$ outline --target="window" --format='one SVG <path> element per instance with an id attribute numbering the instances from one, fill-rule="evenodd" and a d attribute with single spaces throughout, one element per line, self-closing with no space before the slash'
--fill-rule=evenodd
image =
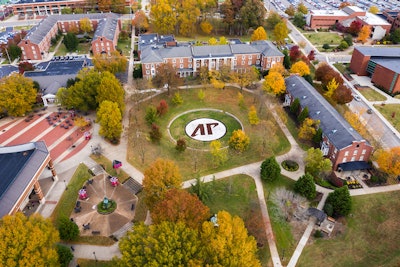
<path id="1" fill-rule="evenodd" d="M 150 72 L 149 70 L 146 70 L 146 73 L 147 75 L 151 73 Z"/>
<path id="2" fill-rule="evenodd" d="M 245 65 L 245 61 L 243 61 L 242 60 L 241 65 Z"/>
<path id="3" fill-rule="evenodd" d="M 180 63 L 183 63 L 183 58 L 181 58 L 180 61 Z"/>
<path id="4" fill-rule="evenodd" d="M 173 59 L 172 62 L 175 63 L 176 63 L 176 59 Z"/>
<path id="5" fill-rule="evenodd" d="M 183 64 L 180 64 L 180 65 L 181 70 L 184 66 Z"/>
<path id="6" fill-rule="evenodd" d="M 365 155 L 366 153 L 366 149 L 363 149 L 362 151 L 362 155 Z"/>
<path id="7" fill-rule="evenodd" d="M 347 162 L 347 158 L 345 156 L 342 161 L 342 163 L 343 163 Z"/>
<path id="8" fill-rule="evenodd" d="M 188 68 L 192 68 L 192 64 L 188 64 Z"/>
<path id="9" fill-rule="evenodd" d="M 242 59 L 243 60 L 245 60 L 245 56 L 243 54 Z"/>
<path id="10" fill-rule="evenodd" d="M 358 150 L 354 150 L 353 155 L 357 155 L 358 154 Z"/>
<path id="11" fill-rule="evenodd" d="M 196 67 L 200 67 L 200 63 L 196 63 Z"/>
<path id="12" fill-rule="evenodd" d="M 363 161 L 364 160 L 364 156 L 360 156 L 359 161 Z"/>
<path id="13" fill-rule="evenodd" d="M 151 68 L 154 68 L 154 64 L 151 64 Z"/>
<path id="14" fill-rule="evenodd" d="M 249 57 L 248 55 L 248 59 L 252 59 L 252 58 L 251 54 Z"/>
<path id="15" fill-rule="evenodd" d="M 110 45 L 111 44 L 107 42 L 106 44 L 109 48 Z"/>
<path id="16" fill-rule="evenodd" d="M 188 62 L 192 62 L 192 59 L 190 58 L 189 57 Z"/>
<path id="17" fill-rule="evenodd" d="M 150 65 L 148 64 L 146 64 L 146 69 L 149 69 L 150 67 Z"/>
<path id="18" fill-rule="evenodd" d="M 345 156 L 348 156 L 349 155 L 349 151 L 346 151 L 345 154 Z"/>
<path id="19" fill-rule="evenodd" d="M 353 156 L 351 159 L 351 161 L 355 161 L 355 157 Z"/>
<path id="20" fill-rule="evenodd" d="M 268 63 L 267 66 L 267 68 L 270 68 L 270 63 Z"/>
<path id="21" fill-rule="evenodd" d="M 257 59 L 260 59 L 260 55 L 257 55 Z"/>
<path id="22" fill-rule="evenodd" d="M 252 65 L 252 61 L 250 59 L 248 62 L 249 67 L 250 66 Z"/>
<path id="23" fill-rule="evenodd" d="M 281 58 L 278 57 L 277 60 L 277 62 L 280 62 Z"/>
<path id="24" fill-rule="evenodd" d="M 271 62 L 271 58 L 268 57 L 267 60 L 267 62 Z"/>
<path id="25" fill-rule="evenodd" d="M 257 60 L 256 63 L 258 66 L 260 64 L 260 60 Z"/>

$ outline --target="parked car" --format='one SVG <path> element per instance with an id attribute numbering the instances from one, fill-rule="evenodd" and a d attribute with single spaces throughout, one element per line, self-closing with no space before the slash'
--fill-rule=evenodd
<path id="1" fill-rule="evenodd" d="M 353 95 L 353 99 L 356 101 L 360 102 L 361 100 L 361 98 L 357 95 Z"/>

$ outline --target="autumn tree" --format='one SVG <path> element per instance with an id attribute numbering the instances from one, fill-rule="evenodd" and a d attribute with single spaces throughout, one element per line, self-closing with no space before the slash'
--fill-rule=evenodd
<path id="1" fill-rule="evenodd" d="M 122 256 L 117 262 L 116 266 L 130 266 L 134 267 L 155 266 L 202 266 L 202 250 L 201 241 L 198 237 L 198 231 L 194 229 L 187 227 L 184 223 L 180 222 L 176 223 L 165 221 L 158 224 L 147 226 L 142 223 L 135 225 L 134 231 L 128 231 L 125 237 L 119 242 L 119 246 Z"/>
<path id="2" fill-rule="evenodd" d="M 311 141 L 312 139 L 315 135 L 317 131 L 320 121 L 318 120 L 314 120 L 310 118 L 306 118 L 300 127 L 298 135 L 300 139 L 304 140 Z"/>
<path id="3" fill-rule="evenodd" d="M 121 14 L 125 13 L 125 9 L 126 3 L 125 5 L 125 0 L 111 0 L 111 7 L 110 5 L 111 12 Z"/>
<path id="4" fill-rule="evenodd" d="M 45 219 L 39 215 L 35 214 L 28 217 L 21 213 L 18 213 L 14 215 L 7 215 L 0 219 L 0 265 L 5 266 L 31 266 L 35 267 L 48 266 L 59 266 L 57 250 L 56 249 L 56 243 L 59 242 L 59 234 L 49 219 Z"/>
<path id="5" fill-rule="evenodd" d="M 100 82 L 97 87 L 96 102 L 98 106 L 104 101 L 107 100 L 113 102 L 117 104 L 120 111 L 123 115 L 125 108 L 125 104 L 124 100 L 125 92 L 122 86 L 117 78 L 111 73 L 107 71 L 103 71 L 101 74 L 101 78 Z"/>
<path id="6" fill-rule="evenodd" d="M 358 35 L 362 27 L 362 22 L 358 20 L 354 20 L 347 29 L 348 30 L 346 31 L 354 36 Z"/>
<path id="7" fill-rule="evenodd" d="M 320 63 L 318 67 L 315 72 L 315 78 L 317 81 L 321 81 L 321 82 L 325 90 L 327 85 L 334 77 L 334 79 L 339 85 L 344 83 L 343 79 L 340 74 L 331 67 L 326 63 Z"/>
<path id="8" fill-rule="evenodd" d="M 164 196 L 167 191 L 173 188 L 181 188 L 182 178 L 178 168 L 174 162 L 169 160 L 161 159 L 159 158 L 150 166 L 146 169 L 144 173 L 143 184 L 143 189 L 145 196 L 145 202 L 148 208 L 152 210 L 155 205 L 160 201 L 164 199 Z"/>
<path id="9" fill-rule="evenodd" d="M 400 176 L 400 147 L 393 147 L 392 149 L 386 150 L 381 149 L 376 152 L 375 154 L 377 163 L 378 163 L 380 169 L 381 169 L 385 172 L 391 175 L 398 176 Z"/>
<path id="10" fill-rule="evenodd" d="M 297 62 L 293 64 L 290 70 L 291 73 L 295 73 L 301 76 L 309 75 L 310 73 L 310 69 L 308 65 L 303 61 L 297 61 Z"/>
<path id="11" fill-rule="evenodd" d="M 366 25 L 363 25 L 359 33 L 358 34 L 357 41 L 359 41 L 364 44 L 370 36 L 371 32 L 371 30 L 370 26 Z"/>
<path id="12" fill-rule="evenodd" d="M 32 110 L 33 105 L 36 101 L 36 91 L 32 79 L 24 77 L 20 74 L 13 73 L 9 76 L 3 77 L 0 81 L 0 112 L 7 112 L 8 115 L 13 116 L 23 116 Z"/>
<path id="13" fill-rule="evenodd" d="M 202 31 L 206 34 L 210 34 L 213 28 L 213 26 L 207 21 L 203 21 L 200 23 L 200 27 Z"/>
<path id="14" fill-rule="evenodd" d="M 112 0 L 98 0 L 98 7 L 99 11 L 104 12 L 110 12 L 111 10 L 111 8 Z"/>
<path id="15" fill-rule="evenodd" d="M 197 20 L 200 15 L 200 10 L 198 6 L 197 4 L 196 6 L 196 0 L 187 0 L 181 2 L 181 12 L 180 12 L 178 17 L 179 29 L 179 33 L 183 35 L 184 36 L 192 36 L 193 34 L 196 30 L 196 24 Z"/>
<path id="16" fill-rule="evenodd" d="M 259 74 L 258 70 L 254 67 L 246 67 L 237 72 L 233 72 L 232 77 L 232 81 L 238 84 L 239 85 L 241 90 L 244 88 L 242 87 L 246 87 L 253 84 L 254 83 L 258 80 Z"/>
<path id="17" fill-rule="evenodd" d="M 231 216 L 227 211 L 221 211 L 216 214 L 218 227 L 215 227 L 211 221 L 204 222 L 200 233 L 200 238 L 204 252 L 204 266 L 244 266 L 261 267 L 261 263 L 257 258 L 257 246 L 254 237 L 249 235 L 242 219 L 237 216 Z"/>
<path id="18" fill-rule="evenodd" d="M 306 197 L 307 199 L 312 200 L 316 197 L 316 186 L 314 182 L 313 176 L 307 173 L 306 173 L 298 179 L 295 183 L 294 187 L 294 191 L 302 196 Z"/>
<path id="19" fill-rule="evenodd" d="M 260 121 L 259 117 L 258 117 L 256 108 L 253 104 L 250 108 L 248 115 L 248 118 L 251 125 L 258 125 Z"/>
<path id="20" fill-rule="evenodd" d="M 33 71 L 35 68 L 32 63 L 31 63 L 27 61 L 21 61 L 18 65 L 18 69 L 20 74 L 22 74 L 26 71 Z"/>
<path id="21" fill-rule="evenodd" d="M 135 26 L 135 31 L 137 28 L 137 30 L 139 34 L 148 30 L 150 26 L 148 18 L 143 10 L 140 10 L 136 12 L 133 20 L 132 21 L 132 25 Z"/>
<path id="22" fill-rule="evenodd" d="M 159 143 L 162 137 L 162 133 L 159 126 L 157 124 L 153 123 L 151 126 L 151 130 L 150 130 L 149 134 L 151 141 L 155 143 Z"/>
<path id="23" fill-rule="evenodd" d="M 333 214 L 327 214 L 330 216 L 334 215 L 333 216 L 337 217 L 342 216 L 347 216 L 350 212 L 352 208 L 352 200 L 347 186 L 343 186 L 341 187 L 336 189 L 328 195 L 328 196 L 325 203 L 324 209 L 326 212 L 326 208 L 329 204 L 332 208 Z"/>
<path id="24" fill-rule="evenodd" d="M 66 48 L 69 52 L 75 51 L 77 49 L 79 42 L 79 41 L 75 34 L 71 32 L 68 32 L 64 37 L 63 42 Z"/>
<path id="25" fill-rule="evenodd" d="M 307 58 L 310 62 L 311 61 L 315 60 L 315 50 L 311 50 L 307 56 Z"/>
<path id="26" fill-rule="evenodd" d="M 281 22 L 277 24 L 276 25 L 274 28 L 274 37 L 276 42 L 281 45 L 285 43 L 285 40 L 288 36 L 289 31 L 285 22 Z"/>
<path id="27" fill-rule="evenodd" d="M 123 72 L 126 70 L 127 64 L 128 62 L 125 56 L 121 55 L 118 51 L 112 51 L 109 56 L 107 53 L 102 53 L 94 55 L 92 61 L 95 68 L 97 70 L 101 72 L 107 71 L 113 73 L 113 74 Z"/>
<path id="28" fill-rule="evenodd" d="M 104 100 L 99 106 L 97 113 L 97 119 L 100 125 L 99 134 L 105 138 L 114 142 L 117 142 L 120 138 L 122 131 L 122 115 L 117 103 L 108 100 Z"/>
<path id="29" fill-rule="evenodd" d="M 182 80 L 177 73 L 177 70 L 173 66 L 171 63 L 163 63 L 165 64 L 160 64 L 156 69 L 156 75 L 153 77 L 152 82 L 155 87 L 159 88 L 166 87 L 168 91 L 168 94 L 170 94 L 170 88 L 174 88 L 182 84 Z"/>
<path id="30" fill-rule="evenodd" d="M 151 9 L 150 16 L 154 30 L 160 34 L 169 34 L 174 31 L 174 29 L 177 23 L 177 19 L 176 12 L 174 11 L 172 6 L 170 5 L 168 0 L 159 0 L 156 5 L 151 5 Z"/>
<path id="31" fill-rule="evenodd" d="M 208 40 L 207 44 L 208 42 L 208 46 L 209 45 L 213 46 L 218 45 L 218 40 L 214 37 L 212 37 Z"/>
<path id="32" fill-rule="evenodd" d="M 285 10 L 284 12 L 289 16 L 292 17 L 295 15 L 296 10 L 294 6 L 293 5 L 289 5 Z"/>
<path id="33" fill-rule="evenodd" d="M 353 5 L 349 2 L 342 2 L 341 4 L 340 2 L 339 9 L 342 9 L 348 6 L 349 6 Z"/>
<path id="34" fill-rule="evenodd" d="M 215 89 L 224 89 L 225 87 L 225 83 L 223 79 L 221 71 L 211 70 L 213 71 L 209 71 L 210 81 L 210 82 Z"/>
<path id="35" fill-rule="evenodd" d="M 281 172 L 281 168 L 279 164 L 274 156 L 271 156 L 262 162 L 261 166 L 260 173 L 262 179 L 267 181 L 270 182 L 276 181 L 279 177 Z"/>
<path id="36" fill-rule="evenodd" d="M 93 31 L 93 27 L 90 20 L 88 19 L 90 18 L 85 17 L 83 18 L 81 18 L 79 22 L 80 28 L 80 30 L 84 32 L 85 34 L 89 32 L 92 32 Z"/>
<path id="37" fill-rule="evenodd" d="M 328 159 L 324 157 L 322 151 L 318 148 L 311 148 L 307 150 L 307 154 L 305 159 L 306 167 L 305 165 L 306 171 L 307 172 L 309 172 L 313 177 L 317 177 L 322 173 L 331 170 L 332 166 L 332 162 Z"/>
<path id="38" fill-rule="evenodd" d="M 251 37 L 251 41 L 266 40 L 267 40 L 267 34 L 264 28 L 264 27 L 261 26 L 259 27 L 255 30 L 254 31 Z"/>
<path id="39" fill-rule="evenodd" d="M 336 81 L 336 80 L 334 77 L 331 81 L 330 80 L 326 86 L 326 90 L 327 90 L 324 95 L 329 98 L 331 98 L 335 92 L 339 85 Z"/>
<path id="40" fill-rule="evenodd" d="M 271 10 L 268 15 L 267 19 L 266 20 L 267 28 L 270 29 L 274 29 L 276 25 L 282 22 L 284 22 L 283 21 L 280 15 L 276 12 L 272 10 Z"/>
<path id="41" fill-rule="evenodd" d="M 187 147 L 186 140 L 182 137 L 178 139 L 176 143 L 175 149 L 180 152 L 181 152 L 185 151 Z"/>
<path id="42" fill-rule="evenodd" d="M 280 95 L 284 93 L 285 93 L 286 89 L 285 81 L 283 77 L 280 73 L 276 72 L 270 72 L 266 77 L 265 75 L 265 80 L 263 83 L 263 90 L 272 93 L 276 95 Z"/>
<path id="43" fill-rule="evenodd" d="M 229 140 L 229 147 L 240 153 L 244 152 L 248 147 L 250 143 L 250 139 L 245 133 L 245 132 L 240 129 L 234 131 L 233 132 Z"/>
<path id="44" fill-rule="evenodd" d="M 295 45 L 290 48 L 289 55 L 291 62 L 296 62 L 301 58 L 302 54 L 301 50 L 300 52 L 300 47 L 297 45 Z"/>
<path id="45" fill-rule="evenodd" d="M 362 136 L 365 136 L 366 134 L 366 129 L 360 119 L 360 114 L 357 114 L 350 111 L 346 111 L 343 116 L 351 126 L 354 129 Z"/>
<path id="46" fill-rule="evenodd" d="M 160 117 L 161 116 L 165 115 L 168 111 L 168 106 L 167 102 L 163 99 L 159 102 L 159 105 L 157 107 L 157 113 Z"/>
<path id="47" fill-rule="evenodd" d="M 379 12 L 379 8 L 377 6 L 373 5 L 371 6 L 370 7 L 368 11 L 369 12 L 373 14 L 378 14 Z"/>
<path id="48" fill-rule="evenodd" d="M 173 104 L 178 105 L 182 104 L 183 103 L 183 99 L 180 93 L 179 92 L 175 92 L 173 97 L 171 101 L 172 101 Z"/>
<path id="49" fill-rule="evenodd" d="M 304 15 L 306 15 L 308 13 L 308 9 L 303 2 L 300 2 L 297 7 L 297 11 L 303 14 Z"/>
<path id="50" fill-rule="evenodd" d="M 224 164 L 227 160 L 228 158 L 228 154 L 226 149 L 222 148 L 222 144 L 221 143 L 219 140 L 215 140 L 210 143 L 210 152 L 213 158 L 213 160 L 214 164 L 219 165 L 220 165 Z"/>
<path id="51" fill-rule="evenodd" d="M 204 221 L 208 219 L 210 215 L 209 212 L 209 208 L 202 203 L 197 196 L 198 195 L 193 195 L 184 190 L 180 189 L 171 189 L 166 192 L 164 199 L 156 204 L 152 210 L 151 214 L 153 223 L 159 224 L 163 221 L 166 221 L 175 223 L 182 222 L 189 227 L 194 229 L 198 229 Z"/>

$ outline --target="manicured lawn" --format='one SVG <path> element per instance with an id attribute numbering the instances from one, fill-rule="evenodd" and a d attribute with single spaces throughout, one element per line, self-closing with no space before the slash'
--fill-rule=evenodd
<path id="1" fill-rule="evenodd" d="M 258 255 L 264 267 L 268 266 L 268 262 L 270 258 L 269 250 L 266 238 L 259 205 L 257 195 L 255 184 L 252 178 L 246 175 L 236 175 L 227 178 L 214 181 L 207 184 L 208 185 L 209 199 L 203 202 L 209 207 L 212 215 L 222 210 L 228 211 L 232 215 L 237 215 L 243 219 L 250 234 L 256 237 L 257 242 L 264 245 L 259 250 Z"/>
<path id="2" fill-rule="evenodd" d="M 111 261 L 98 261 L 86 259 L 77 259 L 77 263 L 78 263 L 80 267 L 112 267 L 113 265 Z"/>
<path id="3" fill-rule="evenodd" d="M 201 176 L 253 162 L 259 161 L 272 154 L 281 154 L 286 152 L 290 149 L 290 145 L 271 115 L 269 110 L 263 105 L 260 110 L 259 101 L 260 97 L 244 92 L 245 109 L 239 107 L 237 95 L 240 90 L 227 87 L 224 91 L 211 88 L 204 89 L 205 94 L 205 98 L 202 102 L 198 98 L 199 89 L 179 90 L 184 102 L 180 105 L 173 104 L 171 100 L 173 93 L 169 96 L 165 94 L 160 95 L 153 98 L 147 102 L 141 104 L 139 110 L 131 110 L 131 115 L 128 152 L 128 161 L 139 169 L 143 171 L 157 158 L 164 158 L 173 160 L 179 167 L 184 180 L 192 179 L 199 175 Z M 249 148 L 244 152 L 240 154 L 234 151 L 229 150 L 228 157 L 228 161 L 222 165 L 217 165 L 214 161 L 209 150 L 210 142 L 204 142 L 201 150 L 186 149 L 183 153 L 179 152 L 175 149 L 175 142 L 172 142 L 168 135 L 167 130 L 168 123 L 176 116 L 186 111 L 200 108 L 212 108 L 222 110 L 230 113 L 236 116 L 243 124 L 245 133 L 250 137 L 250 143 Z M 157 119 L 156 124 L 159 125 L 163 136 L 159 144 L 155 144 L 151 142 L 149 136 L 150 128 L 144 120 L 146 107 L 149 105 L 157 106 L 163 98 L 167 101 L 169 108 L 169 112 L 162 117 Z M 258 111 L 258 116 L 263 122 L 256 126 L 251 126 L 248 121 L 248 108 L 254 104 Z"/>
<path id="4" fill-rule="evenodd" d="M 91 48 L 91 43 L 89 42 L 85 42 L 87 43 L 79 43 L 78 47 L 76 51 L 72 51 L 72 52 L 76 52 L 79 54 L 88 54 Z M 71 52 L 67 50 L 64 44 L 61 44 L 58 49 L 55 53 L 55 56 L 63 56 L 68 54 L 66 53 L 71 53 Z"/>
<path id="5" fill-rule="evenodd" d="M 323 50 L 322 47 L 324 44 L 328 44 L 332 47 L 335 47 L 339 45 L 342 40 L 343 40 L 341 36 L 336 33 L 324 32 L 319 32 L 317 33 L 303 33 L 304 36 L 314 45 L 320 50 Z"/>
<path id="6" fill-rule="evenodd" d="M 86 181 L 92 177 L 89 173 L 87 168 L 85 164 L 80 164 L 77 168 L 75 172 L 68 185 L 68 189 L 64 191 L 57 205 L 50 218 L 52 219 L 53 223 L 57 226 L 59 219 L 63 216 L 70 217 L 70 215 L 73 211 L 78 196 L 77 192 L 82 188 Z M 110 245 L 114 243 L 114 241 L 108 237 L 96 236 L 86 236 L 84 237 L 80 237 L 75 241 L 78 243 L 86 243 L 100 245 Z"/>
<path id="7" fill-rule="evenodd" d="M 397 266 L 400 261 L 400 228 L 398 227 L 400 203 L 398 200 L 398 192 L 389 192 L 391 193 L 374 194 L 370 195 L 353 197 L 353 209 L 352 216 L 348 217 L 345 227 L 347 228 L 343 233 L 336 237 L 329 239 L 319 239 L 310 245 L 306 246 L 301 255 L 297 266 L 321 266 L 321 262 L 325 267 L 334 266 Z"/>
<path id="8" fill-rule="evenodd" d="M 120 39 L 118 41 L 117 47 L 122 50 L 122 52 L 124 56 L 128 56 L 130 55 L 131 43 L 131 38 L 129 38 L 124 40 Z"/>
<path id="9" fill-rule="evenodd" d="M 391 123 L 393 127 L 395 127 L 399 132 L 400 130 L 400 105 L 398 104 L 388 104 L 384 105 L 375 105 L 375 108 Z"/>
<path id="10" fill-rule="evenodd" d="M 362 87 L 364 88 L 360 88 L 359 91 L 368 101 L 384 101 L 388 99 L 383 95 L 378 92 L 377 93 L 374 89 L 367 87 Z"/>
<path id="11" fill-rule="evenodd" d="M 293 253 L 298 241 L 294 239 L 290 225 L 287 221 L 283 219 L 279 211 L 276 207 L 276 204 L 271 200 L 269 196 L 278 188 L 284 187 L 288 190 L 293 190 L 294 185 L 294 181 L 282 175 L 278 180 L 272 183 L 263 182 L 264 189 L 264 193 L 266 198 L 268 210 L 273 230 L 278 251 L 281 255 L 284 250 L 287 257 L 285 257 L 285 261 L 290 260 L 290 257 Z M 283 262 L 283 264 L 287 264 L 289 262 Z"/>
<path id="12" fill-rule="evenodd" d="M 118 174 L 117 171 L 112 166 L 112 161 L 101 155 L 100 156 L 94 155 L 89 156 L 98 163 L 104 166 L 107 173 L 108 173 L 112 176 L 116 176 L 121 183 L 125 182 L 129 177 L 129 175 L 125 172 L 121 170 L 118 170 Z"/>

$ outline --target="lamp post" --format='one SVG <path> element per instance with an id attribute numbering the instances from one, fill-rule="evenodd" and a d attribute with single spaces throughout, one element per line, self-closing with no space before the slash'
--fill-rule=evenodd
<path id="1" fill-rule="evenodd" d="M 66 180 L 64 180 L 65 188 L 65 190 L 68 190 L 68 186 L 67 185 Z"/>
<path id="2" fill-rule="evenodd" d="M 94 258 L 96 262 L 98 261 L 94 250 L 93 252 Z"/>

